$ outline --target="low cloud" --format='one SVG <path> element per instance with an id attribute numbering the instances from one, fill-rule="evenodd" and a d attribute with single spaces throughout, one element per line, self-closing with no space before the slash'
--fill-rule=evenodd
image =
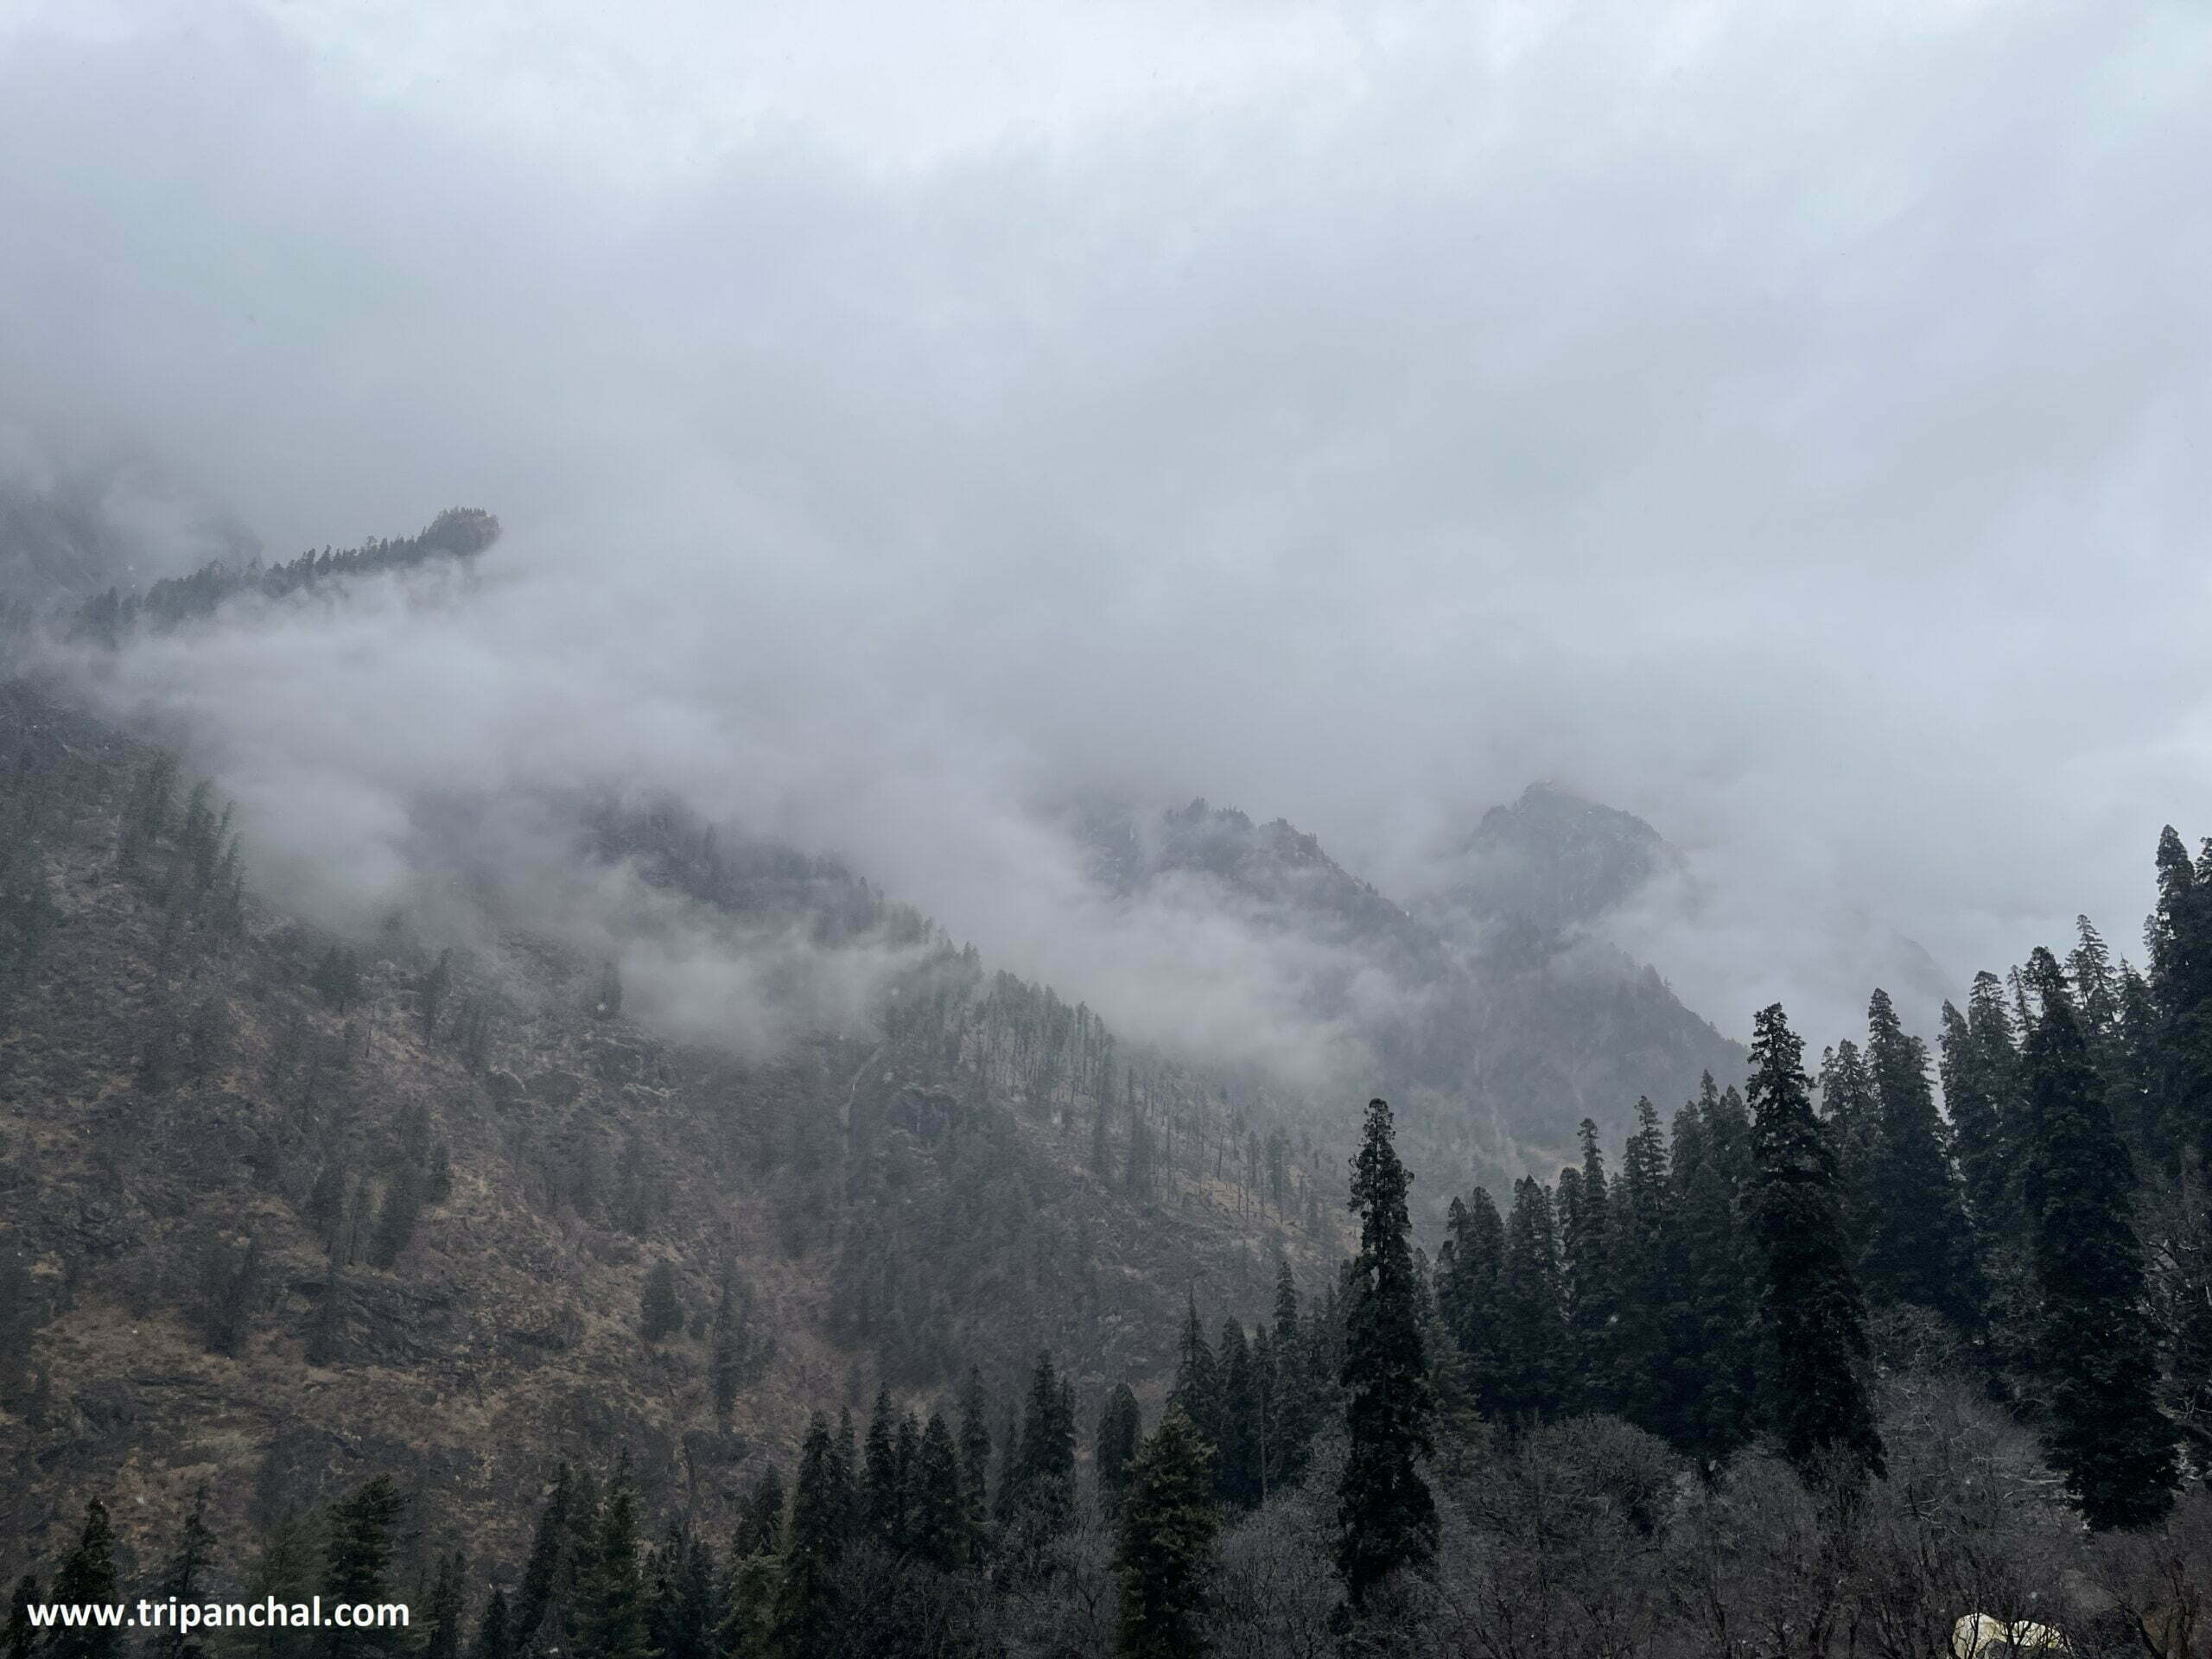
<path id="1" fill-rule="evenodd" d="M 2201 670 L 2212 228 L 2177 212 L 2212 160 L 2212 21 L 2080 3 L 1921 8 L 1326 5 L 995 10 L 941 29 L 865 4 L 769 43 L 711 11 L 474 10 L 441 29 L 338 0 L 310 7 L 29 7 L 0 28 L 0 422 L 32 454 L 132 453 L 228 512 L 273 555 L 408 531 L 448 504 L 489 506 L 511 530 L 470 580 L 365 585 L 346 607 L 277 608 L 86 668 L 111 704 L 177 722 L 240 799 L 265 868 L 302 888 L 334 868 L 364 893 L 406 881 L 417 803 L 441 791 L 594 785 L 671 790 L 708 814 L 838 855 L 992 955 L 1164 1039 L 1256 1053 L 1309 1040 L 1290 946 L 1195 907 L 1103 912 L 1041 803 L 1090 790 L 1148 804 L 1205 796 L 1294 821 L 1388 892 L 1407 893 L 1484 809 L 1546 775 L 1650 819 L 1719 898 L 1706 912 L 1630 918 L 1622 937 L 1727 1032 L 1781 995 L 1816 1043 L 1851 1026 L 1902 934 L 1956 979 L 2065 936 L 2080 909 L 2132 941 L 2159 823 L 2212 829 L 2212 709 Z"/>

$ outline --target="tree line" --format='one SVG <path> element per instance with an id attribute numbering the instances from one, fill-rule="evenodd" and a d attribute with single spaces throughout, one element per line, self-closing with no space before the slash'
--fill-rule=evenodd
<path id="1" fill-rule="evenodd" d="M 183 576 L 163 578 L 142 593 L 112 587 L 85 601 L 68 622 L 71 636 L 95 640 L 112 648 L 142 626 L 163 632 L 189 620 L 208 617 L 226 601 L 250 592 L 276 600 L 333 579 L 370 575 L 421 565 L 435 558 L 469 559 L 495 543 L 501 531 L 495 516 L 480 509 L 448 508 L 414 537 L 373 539 L 350 549 L 308 550 L 289 561 L 265 566 L 257 557 L 239 568 L 213 561 Z"/>

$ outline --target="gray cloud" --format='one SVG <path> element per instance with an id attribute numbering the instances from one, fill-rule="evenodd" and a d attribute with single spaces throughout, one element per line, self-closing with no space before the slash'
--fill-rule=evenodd
<path id="1" fill-rule="evenodd" d="M 1413 890 L 1455 831 L 1540 774 L 1648 817 L 1685 849 L 1709 905 L 1633 918 L 1625 936 L 1726 1030 L 1781 995 L 1820 1040 L 1851 1017 L 1897 930 L 1958 976 L 2060 937 L 2084 908 L 2131 942 L 2159 823 L 2212 830 L 2212 715 L 2202 667 L 2210 222 L 2189 210 L 2212 156 L 2212 22 L 2187 7 L 1747 5 L 819 8 L 779 19 L 719 8 L 434 10 L 330 1 L 309 8 L 33 9 L 0 29 L 0 420 L 71 448 L 124 442 L 232 508 L 276 550 L 405 530 L 455 500 L 493 507 L 511 526 L 473 595 L 383 591 L 354 612 L 277 614 L 206 647 L 131 652 L 110 692 L 193 720 L 277 867 L 338 850 L 372 881 L 401 878 L 409 799 L 448 782 L 663 785 L 763 829 L 834 849 L 995 955 L 1191 1042 L 1287 1040 L 1287 980 L 1248 930 L 1180 911 L 1116 931 L 1033 803 L 1088 787 L 1284 813 L 1386 889 Z"/>

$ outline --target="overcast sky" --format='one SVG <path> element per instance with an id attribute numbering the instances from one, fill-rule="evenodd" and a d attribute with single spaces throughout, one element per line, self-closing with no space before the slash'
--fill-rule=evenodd
<path id="1" fill-rule="evenodd" d="M 1084 786 L 1285 815 L 1391 892 L 1414 890 L 1438 846 L 1539 776 L 1644 815 L 1719 893 L 1698 925 L 1641 924 L 1632 942 L 1726 1031 L 1778 995 L 1825 1041 L 1900 930 L 1957 976 L 2017 960 L 2088 910 L 2134 955 L 2158 826 L 2212 834 L 2212 12 L 2197 4 L 1123 3 L 433 4 L 0 3 L 0 461 L 17 480 L 118 457 L 232 509 L 276 552 L 409 531 L 454 502 L 492 507 L 510 527 L 469 607 L 264 630 L 213 667 L 151 661 L 138 690 L 211 716 L 271 841 L 315 830 L 368 861 L 391 850 L 393 791 L 439 777 L 630 775 L 833 848 L 1015 963 L 1081 980 L 1027 803 Z"/>

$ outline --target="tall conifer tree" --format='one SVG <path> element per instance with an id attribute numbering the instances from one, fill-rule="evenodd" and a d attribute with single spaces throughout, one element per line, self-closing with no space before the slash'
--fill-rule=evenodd
<path id="1" fill-rule="evenodd" d="M 1493 1389 L 1497 1411 L 1511 1419 L 1548 1417 L 1561 1409 L 1566 1386 L 1567 1351 L 1553 1199 L 1549 1190 L 1530 1176 L 1516 1182 L 1512 1208 L 1506 1222 L 1505 1250 L 1499 1279 L 1499 1363 Z"/>
<path id="2" fill-rule="evenodd" d="M 2171 1162 L 2183 1147 L 2193 1147 L 2208 1168 L 2212 1168 L 2212 840 L 2193 866 L 2182 842 L 2171 825 L 2162 831 L 2157 851 L 2158 899 L 2148 932 L 2151 981 L 2158 1007 L 2164 1063 L 2161 1068 L 2158 1154 Z"/>
<path id="3" fill-rule="evenodd" d="M 577 1586 L 577 1634 L 575 1650 L 582 1659 L 652 1659 L 646 1624 L 646 1594 L 640 1561 L 636 1496 L 626 1459 L 617 1469 L 600 1507 L 589 1567 Z"/>
<path id="4" fill-rule="evenodd" d="M 1962 1331 L 1980 1325 L 1984 1295 L 1972 1233 L 1928 1074 L 1928 1056 L 1921 1040 L 1904 1033 L 1888 994 L 1878 988 L 1870 1001 L 1867 1059 L 1878 1109 L 1878 1135 L 1869 1175 L 1873 1224 L 1864 1268 L 1868 1294 L 1879 1300 L 1918 1305 L 1942 1313 Z"/>
<path id="5" fill-rule="evenodd" d="M 813 1414 L 802 1448 L 781 1574 L 778 1581 L 768 1633 L 771 1650 L 780 1659 L 808 1659 L 830 1649 L 839 1618 L 838 1568 L 845 1554 L 851 1509 L 850 1471 L 822 1414 Z"/>
<path id="6" fill-rule="evenodd" d="M 1465 1199 L 1452 1198 L 1447 1212 L 1447 1235 L 1438 1257 L 1436 1297 L 1440 1322 L 1454 1345 L 1462 1375 L 1459 1386 L 1484 1414 L 1497 1410 L 1497 1387 L 1503 1360 L 1500 1341 L 1499 1285 L 1504 1252 L 1504 1224 L 1494 1200 L 1486 1190 L 1477 1186 Z"/>
<path id="7" fill-rule="evenodd" d="M 880 1389 L 865 1439 L 861 1497 L 866 1533 L 873 1542 L 894 1552 L 903 1546 L 905 1528 L 904 1499 L 896 1448 L 896 1427 L 893 1407 L 887 1390 Z"/>
<path id="8" fill-rule="evenodd" d="M 1142 1434 L 1139 1402 L 1127 1383 L 1117 1383 L 1106 1398 L 1097 1426 L 1093 1459 L 1101 1512 L 1109 1522 L 1117 1517 Z"/>
<path id="9" fill-rule="evenodd" d="M 1270 1354 L 1272 1376 L 1268 1393 L 1270 1412 L 1267 1425 L 1266 1479 L 1268 1490 L 1296 1481 L 1306 1467 L 1319 1414 L 1310 1359 L 1311 1334 L 1301 1315 L 1298 1289 L 1287 1260 L 1278 1260 Z"/>
<path id="10" fill-rule="evenodd" d="M 1861 1372 L 1868 1357 L 1864 1304 L 1845 1230 L 1836 1151 L 1831 1136 L 1815 1115 L 1802 1065 L 1802 1046 L 1777 1003 L 1761 1011 L 1755 1019 L 1749 1088 L 1755 1165 L 1752 1216 L 1764 1264 L 1762 1318 L 1766 1376 L 1766 1415 L 1789 1461 L 1808 1479 L 1824 1473 L 1832 1458 L 1878 1475 L 1884 1471 L 1884 1455 Z"/>
<path id="11" fill-rule="evenodd" d="M 505 1589 L 496 1586 L 491 1591 L 469 1649 L 469 1659 L 511 1659 L 512 1649 L 510 1630 L 510 1603 Z"/>
<path id="12" fill-rule="evenodd" d="M 1218 1417 L 1220 1387 L 1217 1361 L 1198 1314 L 1193 1291 L 1190 1295 L 1178 1356 L 1177 1368 L 1168 1399 L 1181 1408 L 1192 1426 L 1210 1446 L 1217 1446 L 1221 1433 Z"/>
<path id="13" fill-rule="evenodd" d="M 186 1516 L 175 1548 L 165 1562 L 154 1589 L 155 1599 L 184 1604 L 201 1600 L 206 1573 L 214 1557 L 214 1538 L 205 1520 L 207 1491 L 204 1484 L 195 1489 L 192 1505 Z M 195 1659 L 205 1651 L 202 1644 L 180 1628 L 166 1624 L 157 1629 L 147 1645 L 149 1659 Z"/>
<path id="14" fill-rule="evenodd" d="M 118 1601 L 117 1570 L 114 1560 L 115 1539 L 105 1505 L 96 1497 L 87 1503 L 85 1521 L 73 1548 L 56 1570 L 52 1587 L 52 1601 L 60 1605 L 106 1605 Z M 48 1629 L 42 1648 L 43 1659 L 116 1659 L 123 1649 L 120 1630 L 92 1624 L 76 1627 L 57 1626 Z"/>
<path id="15" fill-rule="evenodd" d="M 1872 1176 L 1880 1141 L 1880 1104 L 1871 1072 L 1857 1045 L 1847 1039 L 1823 1054 L 1819 1077 L 1820 1114 L 1834 1150 L 1840 1217 L 1853 1267 L 1862 1264 L 1872 1244 L 1877 1218 Z"/>
<path id="16" fill-rule="evenodd" d="M 957 1440 L 963 1510 L 971 1554 L 982 1554 L 988 1525 L 988 1473 L 993 1447 L 988 1423 L 988 1402 L 979 1370 L 972 1366 L 962 1390 Z"/>
<path id="17" fill-rule="evenodd" d="M 1637 1127 L 1624 1145 L 1621 1172 L 1611 1192 L 1611 1261 L 1618 1314 L 1607 1347 L 1609 1396 L 1631 1421 L 1649 1426 L 1666 1422 L 1670 1348 L 1679 1302 L 1678 1276 L 1670 1256 L 1675 1229 L 1667 1145 L 1654 1103 L 1643 1096 L 1637 1103 Z"/>
<path id="18" fill-rule="evenodd" d="M 517 1653 L 530 1653 L 543 1646 L 558 1645 L 550 1628 L 549 1614 L 553 1611 L 561 1584 L 574 1493 L 571 1469 L 563 1463 L 541 1510 L 509 1623 L 509 1640 Z"/>
<path id="19" fill-rule="evenodd" d="M 920 1435 L 915 1455 L 907 1511 L 907 1531 L 914 1553 L 925 1562 L 941 1570 L 951 1570 L 968 1564 L 972 1535 L 968 1522 L 958 1450 L 952 1433 L 941 1414 L 932 1411 Z"/>
<path id="20" fill-rule="evenodd" d="M 389 1599 L 386 1574 L 392 1550 L 391 1532 L 404 1509 L 403 1500 L 390 1478 L 378 1475 L 332 1510 L 321 1594 L 327 1603 L 382 1603 Z M 385 1649 L 396 1645 L 397 1631 L 339 1630 L 326 1631 L 327 1648 L 337 1654 Z"/>
<path id="21" fill-rule="evenodd" d="M 1218 1349 L 1220 1391 L 1218 1415 L 1221 1440 L 1217 1448 L 1216 1471 L 1218 1495 L 1224 1503 L 1248 1509 L 1260 1503 L 1263 1477 L 1261 1466 L 1262 1399 L 1260 1378 L 1254 1365 L 1251 1348 L 1238 1321 L 1225 1320 Z"/>
<path id="22" fill-rule="evenodd" d="M 1574 1391 L 1579 1402 L 1591 1409 L 1608 1409 L 1615 1397 L 1611 1357 L 1618 1300 L 1611 1260 L 1612 1226 L 1609 1186 L 1594 1121 L 1586 1117 L 1579 1127 L 1582 1156 L 1571 1214 L 1562 1205 L 1561 1239 L 1571 1364 L 1578 1382 Z M 1566 1194 L 1566 1172 L 1562 1172 L 1561 1193 Z"/>
<path id="23" fill-rule="evenodd" d="M 2050 950 L 2038 948 L 2026 971 L 2041 1004 L 2024 1049 L 2030 1134 L 2024 1186 L 2042 1315 L 2037 1357 L 2051 1388 L 2050 1448 L 2091 1526 L 2101 1529 L 2142 1526 L 2162 1518 L 2172 1503 L 2174 1434 L 2158 1407 L 2156 1345 L 2145 1313 L 2145 1274 L 2131 1216 L 2135 1182 L 2126 1151 L 2114 1128 L 2064 976 Z"/>
<path id="24" fill-rule="evenodd" d="M 1986 1261 L 1996 1242 L 2008 1230 L 2005 1184 L 2007 1158 L 2004 1119 L 2008 1101 L 2008 1078 L 1997 1074 L 1969 1017 L 1947 1001 L 1942 1006 L 1939 1071 L 1961 1179 L 1963 1196 Z M 1976 976 L 1974 996 L 1999 1020 L 2005 1016 L 1995 976 L 1984 972 Z"/>
<path id="25" fill-rule="evenodd" d="M 38 1581 L 33 1573 L 25 1573 L 16 1583 L 4 1629 L 0 1629 L 0 1659 L 30 1659 L 43 1633 L 32 1623 L 31 1608 L 40 1603 Z"/>
<path id="26" fill-rule="evenodd" d="M 1136 1458 L 1121 1518 L 1116 1564 L 1121 1580 L 1120 1649 L 1130 1659 L 1192 1659 L 1206 1651 L 1203 1623 L 1205 1593 L 1214 1556 L 1217 1521 L 1213 1500 L 1212 1450 L 1179 1405 L 1173 1402 Z"/>
<path id="27" fill-rule="evenodd" d="M 1410 1245 L 1409 1180 L 1393 1144 L 1391 1116 L 1385 1102 L 1376 1098 L 1368 1105 L 1362 1147 L 1354 1164 L 1351 1205 L 1360 1218 L 1360 1247 L 1348 1273 L 1342 1382 L 1349 1446 L 1338 1491 L 1338 1559 L 1352 1609 L 1363 1609 L 1369 1592 L 1395 1569 L 1426 1569 L 1434 1560 L 1439 1529 L 1435 1503 L 1418 1465 L 1429 1452 L 1432 1402 L 1421 1337 L 1419 1287 Z"/>
<path id="28" fill-rule="evenodd" d="M 1671 1343 L 1668 1433 L 1683 1451 L 1708 1460 L 1719 1459 L 1745 1442 L 1751 1433 L 1756 1395 L 1758 1262 L 1741 1211 L 1751 1181 L 1749 1127 L 1734 1090 L 1722 1096 L 1707 1076 L 1700 1098 L 1677 1116 L 1670 1167 L 1678 1281 L 1677 1313 Z"/>

